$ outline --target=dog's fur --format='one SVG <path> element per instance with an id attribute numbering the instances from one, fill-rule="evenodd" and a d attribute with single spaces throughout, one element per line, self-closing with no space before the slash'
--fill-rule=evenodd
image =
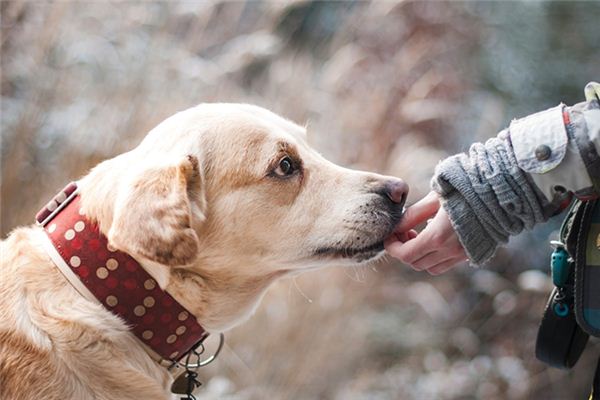
<path id="1" fill-rule="evenodd" d="M 79 182 L 83 212 L 98 224 L 112 246 L 135 257 L 171 295 L 196 316 L 200 324 L 212 332 L 226 331 L 250 316 L 268 286 L 278 278 L 326 265 L 356 265 L 381 256 L 383 239 L 389 235 L 400 217 L 402 204 L 389 198 L 388 190 L 393 178 L 342 168 L 325 160 L 305 143 L 305 129 L 259 107 L 236 104 L 204 104 L 179 113 L 159 124 L 136 149 L 101 163 Z M 123 321 L 101 306 L 82 297 L 55 266 L 41 246 L 41 227 L 16 228 L 1 245 L 0 284 L 0 399 L 168 399 L 171 375 L 151 359 Z M 284 176 L 280 161 L 287 156 L 296 170 L 288 176 Z"/>

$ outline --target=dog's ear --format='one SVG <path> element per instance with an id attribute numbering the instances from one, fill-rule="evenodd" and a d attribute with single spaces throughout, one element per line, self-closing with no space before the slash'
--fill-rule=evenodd
<path id="1" fill-rule="evenodd" d="M 110 244 L 117 249 L 136 255 L 167 266 L 178 266 L 190 264 L 197 256 L 199 241 L 193 226 L 204 221 L 205 202 L 202 178 L 197 159 L 193 156 L 188 156 L 175 163 L 163 166 L 143 169 L 131 173 L 129 179 L 125 179 L 117 194 L 112 223 L 107 236 Z"/>

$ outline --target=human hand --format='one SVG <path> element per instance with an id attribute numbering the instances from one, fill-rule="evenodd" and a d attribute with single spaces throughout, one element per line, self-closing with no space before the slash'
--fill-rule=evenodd
<path id="1" fill-rule="evenodd" d="M 409 265 L 414 269 L 418 271 L 426 270 L 430 275 L 439 275 L 451 269 L 458 264 L 466 260 L 467 256 L 452 226 L 448 216 L 441 204 L 438 196 L 434 191 L 429 194 L 407 209 L 401 221 L 395 229 L 394 233 L 385 241 L 385 248 L 390 255 Z M 426 220 L 430 220 L 427 226 L 419 233 L 414 228 Z"/>

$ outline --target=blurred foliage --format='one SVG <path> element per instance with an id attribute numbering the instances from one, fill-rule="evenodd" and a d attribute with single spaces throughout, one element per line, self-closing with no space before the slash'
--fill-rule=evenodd
<path id="1" fill-rule="evenodd" d="M 340 164 L 402 176 L 411 185 L 413 201 L 428 190 L 428 182 L 437 160 L 495 134 L 513 119 L 559 103 L 579 103 L 586 81 L 600 79 L 599 2 L 330 2 L 308 1 L 276 2 L 52 2 L 4 1 L 0 2 L 1 24 L 1 231 L 4 236 L 15 226 L 29 223 L 38 207 L 68 181 L 77 178 L 96 163 L 134 147 L 150 128 L 174 112 L 201 102 L 234 101 L 260 104 L 309 127 L 310 142 L 325 156 Z M 573 372 L 548 369 L 533 358 L 533 345 L 547 290 L 548 239 L 557 227 L 557 220 L 514 239 L 485 270 L 461 269 L 434 279 L 389 261 L 373 269 L 321 271 L 275 285 L 252 320 L 228 334 L 228 346 L 217 364 L 202 372 L 207 385 L 202 393 L 209 398 L 230 399 L 531 399 L 585 398 L 597 352 L 595 342 Z"/>

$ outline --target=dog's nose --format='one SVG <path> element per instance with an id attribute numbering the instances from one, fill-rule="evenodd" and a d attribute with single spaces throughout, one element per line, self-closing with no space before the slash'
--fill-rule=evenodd
<path id="1" fill-rule="evenodd" d="M 407 195 L 409 191 L 409 187 L 404 181 L 400 179 L 395 178 L 391 179 L 385 183 L 385 192 L 388 197 L 392 202 L 403 205 L 406 200 Z"/>

